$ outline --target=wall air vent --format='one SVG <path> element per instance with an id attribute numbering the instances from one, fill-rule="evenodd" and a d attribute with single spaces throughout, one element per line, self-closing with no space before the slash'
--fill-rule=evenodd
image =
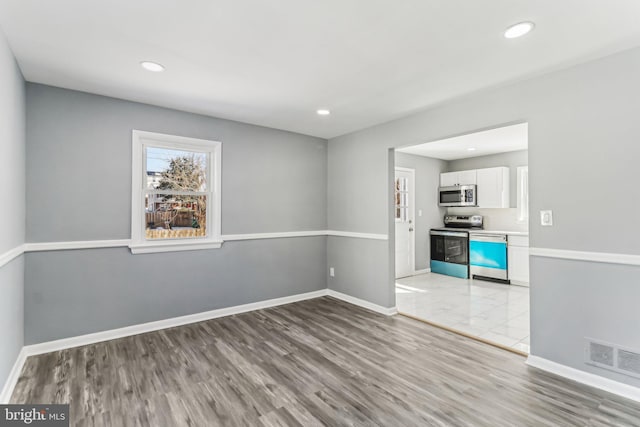
<path id="1" fill-rule="evenodd" d="M 607 367 L 614 367 L 614 347 L 594 342 L 589 342 L 589 361 L 597 365 L 604 365 Z"/>
<path id="2" fill-rule="evenodd" d="M 618 354 L 617 363 L 619 371 L 623 371 L 636 376 L 640 376 L 640 353 L 626 350 L 622 349 L 618 349 Z"/>
<path id="3" fill-rule="evenodd" d="M 631 350 L 617 345 L 595 340 L 590 338 L 586 338 L 585 355 L 585 363 L 602 368 L 623 374 L 640 378 L 640 351 Z"/>

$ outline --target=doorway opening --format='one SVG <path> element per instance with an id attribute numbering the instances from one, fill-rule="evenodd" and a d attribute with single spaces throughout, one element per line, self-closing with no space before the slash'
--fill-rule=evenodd
<path id="1" fill-rule="evenodd" d="M 399 313 L 523 354 L 529 354 L 529 279 L 528 128 L 527 122 L 472 133 L 395 150 L 394 202 L 395 224 L 395 281 L 396 303 Z"/>

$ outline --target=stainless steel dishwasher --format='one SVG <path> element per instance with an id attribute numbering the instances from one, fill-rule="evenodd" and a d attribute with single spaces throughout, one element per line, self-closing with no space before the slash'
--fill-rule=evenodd
<path id="1" fill-rule="evenodd" d="M 507 236 L 503 234 L 479 233 L 469 232 L 469 255 L 470 273 L 472 278 L 485 279 L 505 283 L 509 283 L 508 279 L 507 244 Z"/>

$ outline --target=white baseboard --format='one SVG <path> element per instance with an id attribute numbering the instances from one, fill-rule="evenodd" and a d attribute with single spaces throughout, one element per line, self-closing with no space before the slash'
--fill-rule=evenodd
<path id="1" fill-rule="evenodd" d="M 213 319 L 277 306 L 320 297 L 327 295 L 385 315 L 395 315 L 397 311 L 396 307 L 389 308 L 383 307 L 376 304 L 335 291 L 326 289 L 246 304 L 224 308 L 188 315 L 140 324 L 104 331 L 51 341 L 24 346 L 23 350 L 27 356 L 42 354 L 101 342 L 184 325 Z"/>
<path id="2" fill-rule="evenodd" d="M 11 370 L 2 390 L 0 394 L 0 404 L 8 404 L 14 389 L 17 383 L 27 357 L 27 353 L 24 346 L 19 353 L 17 358 Z"/>
<path id="3" fill-rule="evenodd" d="M 621 383 L 601 376 L 580 370 L 548 360 L 537 356 L 529 355 L 526 364 L 531 366 L 569 379 L 625 398 L 640 402 L 640 388 Z"/>
<path id="4" fill-rule="evenodd" d="M 36 355 L 115 339 L 170 328 L 217 318 L 281 305 L 324 296 L 328 295 L 326 288 L 321 290 L 284 297 L 219 309 L 188 315 L 156 321 L 104 331 L 25 346 L 27 355 Z"/>
<path id="5" fill-rule="evenodd" d="M 416 270 L 413 272 L 413 276 L 429 273 L 431 272 L 431 269 L 429 268 L 425 268 L 427 269 Z"/>
<path id="6" fill-rule="evenodd" d="M 395 307 L 387 308 L 352 296 L 329 289 L 327 291 L 327 295 L 344 301 L 376 312 L 382 314 L 389 316 L 397 314 L 397 308 Z"/>
<path id="7" fill-rule="evenodd" d="M 29 356 L 47 353 L 145 333 L 178 326 L 204 321 L 216 318 L 258 310 L 301 301 L 326 296 L 330 296 L 358 306 L 389 316 L 397 313 L 396 307 L 388 308 L 332 290 L 322 289 L 321 290 L 246 304 L 178 317 L 156 321 L 78 336 L 24 346 L 21 350 L 0 395 L 0 404 L 4 404 L 9 400 L 23 367 L 25 360 Z"/>

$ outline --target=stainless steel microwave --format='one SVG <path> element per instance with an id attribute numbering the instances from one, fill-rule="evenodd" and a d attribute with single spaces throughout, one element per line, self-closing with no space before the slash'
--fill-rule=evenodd
<path id="1" fill-rule="evenodd" d="M 477 185 L 459 185 L 461 186 L 439 187 L 439 206 L 448 207 L 477 206 Z"/>

